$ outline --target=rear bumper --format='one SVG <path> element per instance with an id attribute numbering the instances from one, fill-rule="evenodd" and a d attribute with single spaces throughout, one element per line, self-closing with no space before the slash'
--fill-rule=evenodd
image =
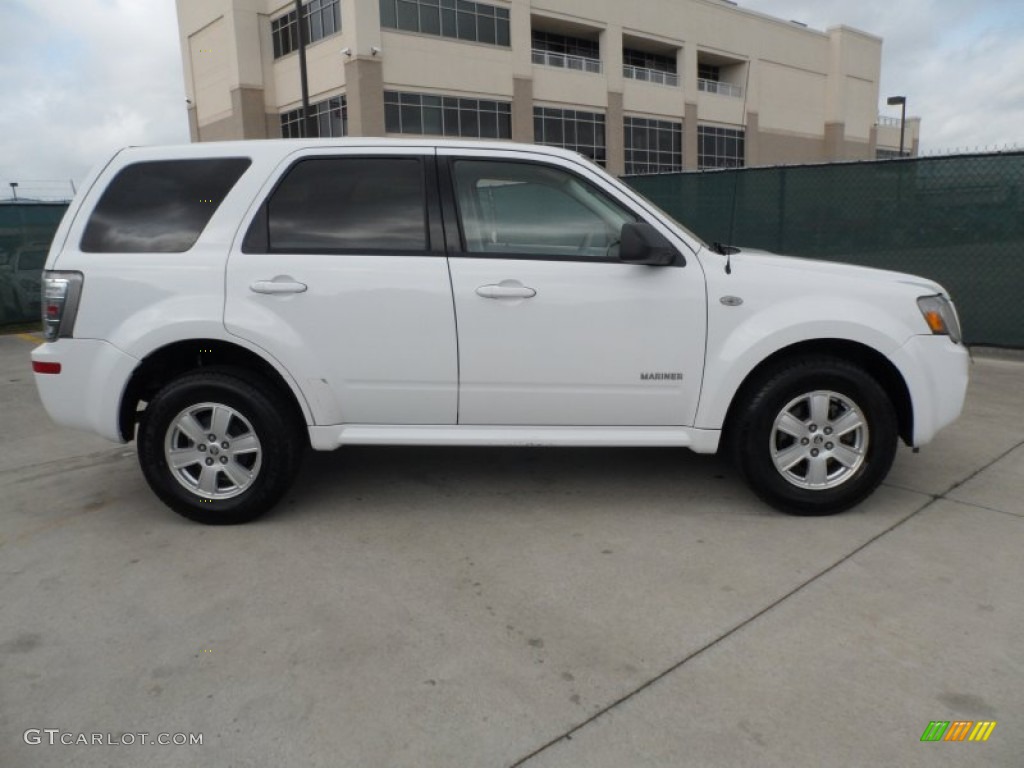
<path id="1" fill-rule="evenodd" d="M 55 342 L 41 345 L 31 352 L 33 362 L 60 363 L 60 374 L 33 374 L 45 410 L 54 422 L 60 425 L 91 432 L 118 443 L 123 443 L 118 424 L 120 402 L 126 385 L 139 361 L 104 341 L 89 339 L 59 339 Z"/>
<path id="2" fill-rule="evenodd" d="M 915 336 L 902 347 L 892 354 L 891 358 L 903 375 L 910 393 L 914 418 L 913 443 L 915 447 L 929 443 L 938 431 L 954 422 L 962 412 L 968 386 L 970 357 L 965 346 L 954 344 L 947 336 Z"/>

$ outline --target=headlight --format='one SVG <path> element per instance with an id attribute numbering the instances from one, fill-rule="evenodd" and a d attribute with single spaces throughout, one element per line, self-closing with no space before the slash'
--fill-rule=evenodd
<path id="1" fill-rule="evenodd" d="M 951 301 L 941 294 L 917 298 L 917 302 L 920 310 L 932 334 L 947 335 L 956 343 L 960 343 L 962 338 L 959 322 L 955 309 Z"/>

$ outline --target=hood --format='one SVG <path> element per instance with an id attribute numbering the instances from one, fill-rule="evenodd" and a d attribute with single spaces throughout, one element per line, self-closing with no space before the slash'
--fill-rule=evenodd
<path id="1" fill-rule="evenodd" d="M 918 290 L 949 295 L 938 283 L 923 277 L 905 273 L 844 263 L 781 255 L 763 250 L 743 248 L 731 255 L 731 267 L 734 275 L 739 275 L 741 271 L 763 272 L 766 268 L 773 271 L 788 271 L 799 275 L 806 279 L 812 276 L 826 278 L 831 277 L 869 282 L 876 285 L 882 282 L 904 284 Z M 725 257 L 720 257 L 724 265 Z"/>

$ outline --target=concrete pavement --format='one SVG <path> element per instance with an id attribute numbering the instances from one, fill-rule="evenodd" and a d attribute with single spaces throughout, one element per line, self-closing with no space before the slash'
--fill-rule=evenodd
<path id="1" fill-rule="evenodd" d="M 311 456 L 286 503 L 260 523 L 226 530 L 196 526 L 166 510 L 144 486 L 132 449 L 52 426 L 37 401 L 28 366 L 28 340 L 0 336 L 0 737 L 1 766 L 450 766 L 1013 765 L 1024 755 L 1024 558 L 1024 397 L 1021 362 L 981 359 L 975 366 L 966 416 L 917 456 L 903 449 L 888 483 L 863 506 L 837 517 L 806 520 L 778 514 L 759 503 L 724 462 L 675 450 L 352 449 Z M 203 733 L 202 746 L 170 746 L 25 744 L 25 729 L 56 729 L 65 734 Z M 985 744 L 919 742 L 932 720 L 996 720 L 999 724 Z"/>

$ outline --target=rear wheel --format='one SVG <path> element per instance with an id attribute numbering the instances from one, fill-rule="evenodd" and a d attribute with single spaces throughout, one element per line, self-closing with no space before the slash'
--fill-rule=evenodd
<path id="1" fill-rule="evenodd" d="M 789 361 L 766 372 L 746 394 L 752 397 L 735 413 L 731 446 L 740 469 L 755 492 L 772 506 L 792 514 L 821 515 L 836 513 L 856 505 L 872 493 L 888 474 L 895 456 L 898 429 L 894 407 L 879 383 L 861 368 L 838 358 L 816 357 Z"/>
<path id="2" fill-rule="evenodd" d="M 271 508 L 290 486 L 301 457 L 301 438 L 287 411 L 276 408 L 273 403 L 276 391 L 267 383 L 244 372 L 227 369 L 205 369 L 187 374 L 165 386 L 151 401 L 143 415 L 138 435 L 139 462 L 147 481 L 159 498 L 181 515 L 204 524 L 219 525 L 249 522 Z"/>

